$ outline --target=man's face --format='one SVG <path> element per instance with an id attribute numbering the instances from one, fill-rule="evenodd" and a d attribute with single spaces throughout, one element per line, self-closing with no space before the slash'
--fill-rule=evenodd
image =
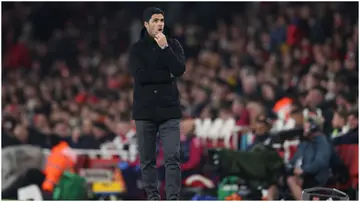
<path id="1" fill-rule="evenodd" d="M 305 99 L 306 99 L 306 102 L 308 105 L 316 107 L 317 105 L 321 104 L 321 103 L 323 100 L 323 96 L 319 90 L 314 89 L 310 91 L 309 92 Z"/>
<path id="2" fill-rule="evenodd" d="M 145 26 L 150 36 L 155 37 L 158 33 L 162 33 L 164 29 L 164 16 L 161 14 L 156 14 L 152 15 L 150 20 L 147 23 L 145 20 L 144 25 Z"/>
<path id="3" fill-rule="evenodd" d="M 349 105 L 346 100 L 343 96 L 337 96 L 336 99 L 336 103 L 337 105 L 341 105 L 345 106 Z"/>
<path id="4" fill-rule="evenodd" d="M 28 138 L 28 132 L 26 128 L 27 127 L 23 127 L 25 126 L 19 124 L 19 125 L 16 126 L 14 130 L 14 134 L 18 139 L 19 140 L 22 142 L 26 142 Z"/>
<path id="5" fill-rule="evenodd" d="M 254 131 L 256 135 L 264 135 L 267 131 L 268 133 L 268 126 L 267 128 L 266 124 L 259 122 L 258 121 L 255 125 L 254 130 L 256 131 Z"/>
<path id="6" fill-rule="evenodd" d="M 354 129 L 358 127 L 358 118 L 353 115 L 349 115 L 351 116 L 348 116 L 348 123 L 351 129 Z"/>
<path id="7" fill-rule="evenodd" d="M 236 115 L 240 115 L 240 114 L 243 110 L 244 109 L 244 105 L 238 101 L 234 101 L 232 107 L 232 112 Z"/>
<path id="8" fill-rule="evenodd" d="M 91 120 L 87 119 L 85 119 L 82 124 L 83 124 L 82 127 L 83 132 L 86 134 L 91 134 L 93 127 Z"/>
<path id="9" fill-rule="evenodd" d="M 261 91 L 262 89 L 262 94 L 265 99 L 267 100 L 271 100 L 275 99 L 275 94 L 272 88 L 268 85 L 263 85 Z"/>
<path id="10" fill-rule="evenodd" d="M 63 123 L 60 123 L 56 125 L 55 128 L 55 132 L 62 137 L 65 137 L 69 135 L 69 129 L 67 125 Z"/>
<path id="11" fill-rule="evenodd" d="M 36 123 L 37 127 L 38 127 L 40 128 L 48 126 L 47 125 L 47 121 L 46 117 L 42 114 L 41 114 L 36 117 L 38 117 L 37 120 L 37 125 Z"/>
<path id="12" fill-rule="evenodd" d="M 339 128 L 343 127 L 346 123 L 346 120 L 343 118 L 337 113 L 335 113 L 332 120 L 332 126 L 335 128 Z"/>

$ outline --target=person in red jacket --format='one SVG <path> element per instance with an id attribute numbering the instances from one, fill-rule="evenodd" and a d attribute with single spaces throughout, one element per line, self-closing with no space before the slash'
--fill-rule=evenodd
<path id="1" fill-rule="evenodd" d="M 201 170 L 201 158 L 203 151 L 200 141 L 194 134 L 194 122 L 191 120 L 185 120 L 187 121 L 183 121 L 181 129 L 182 135 L 180 150 L 181 158 L 182 179 L 185 179 L 191 175 L 199 173 Z"/>

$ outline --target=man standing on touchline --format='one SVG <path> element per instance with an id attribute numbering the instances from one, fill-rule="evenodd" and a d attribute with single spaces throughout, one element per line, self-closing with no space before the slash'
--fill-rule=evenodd
<path id="1" fill-rule="evenodd" d="M 177 40 L 169 38 L 164 35 L 164 13 L 160 8 L 150 7 L 143 12 L 143 17 L 144 27 L 141 33 L 141 39 L 130 47 L 129 54 L 129 67 L 134 80 L 133 109 L 133 118 L 136 124 L 136 130 L 139 150 L 143 184 L 149 200 L 160 200 L 160 193 L 158 187 L 158 180 L 156 166 L 156 137 L 158 133 L 163 145 L 165 165 L 166 200 L 179 200 L 181 185 L 180 154 L 180 119 L 182 115 L 179 97 L 179 93 L 176 82 L 176 78 L 181 76 L 185 71 L 185 58 L 183 48 Z"/>

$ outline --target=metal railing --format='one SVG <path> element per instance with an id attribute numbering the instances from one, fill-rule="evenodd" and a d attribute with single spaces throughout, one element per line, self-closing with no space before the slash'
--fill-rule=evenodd
<path id="1" fill-rule="evenodd" d="M 313 187 L 315 188 L 304 189 L 302 192 L 302 200 L 308 201 L 319 200 L 325 200 L 330 201 L 334 200 L 347 201 L 349 200 L 349 196 L 345 193 L 336 189 L 332 188 L 318 187 Z"/>

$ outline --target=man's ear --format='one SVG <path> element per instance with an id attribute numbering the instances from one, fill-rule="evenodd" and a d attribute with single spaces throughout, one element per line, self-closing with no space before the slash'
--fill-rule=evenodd
<path id="1" fill-rule="evenodd" d="M 149 26 L 149 23 L 146 21 L 144 21 L 144 25 L 147 30 Z"/>

